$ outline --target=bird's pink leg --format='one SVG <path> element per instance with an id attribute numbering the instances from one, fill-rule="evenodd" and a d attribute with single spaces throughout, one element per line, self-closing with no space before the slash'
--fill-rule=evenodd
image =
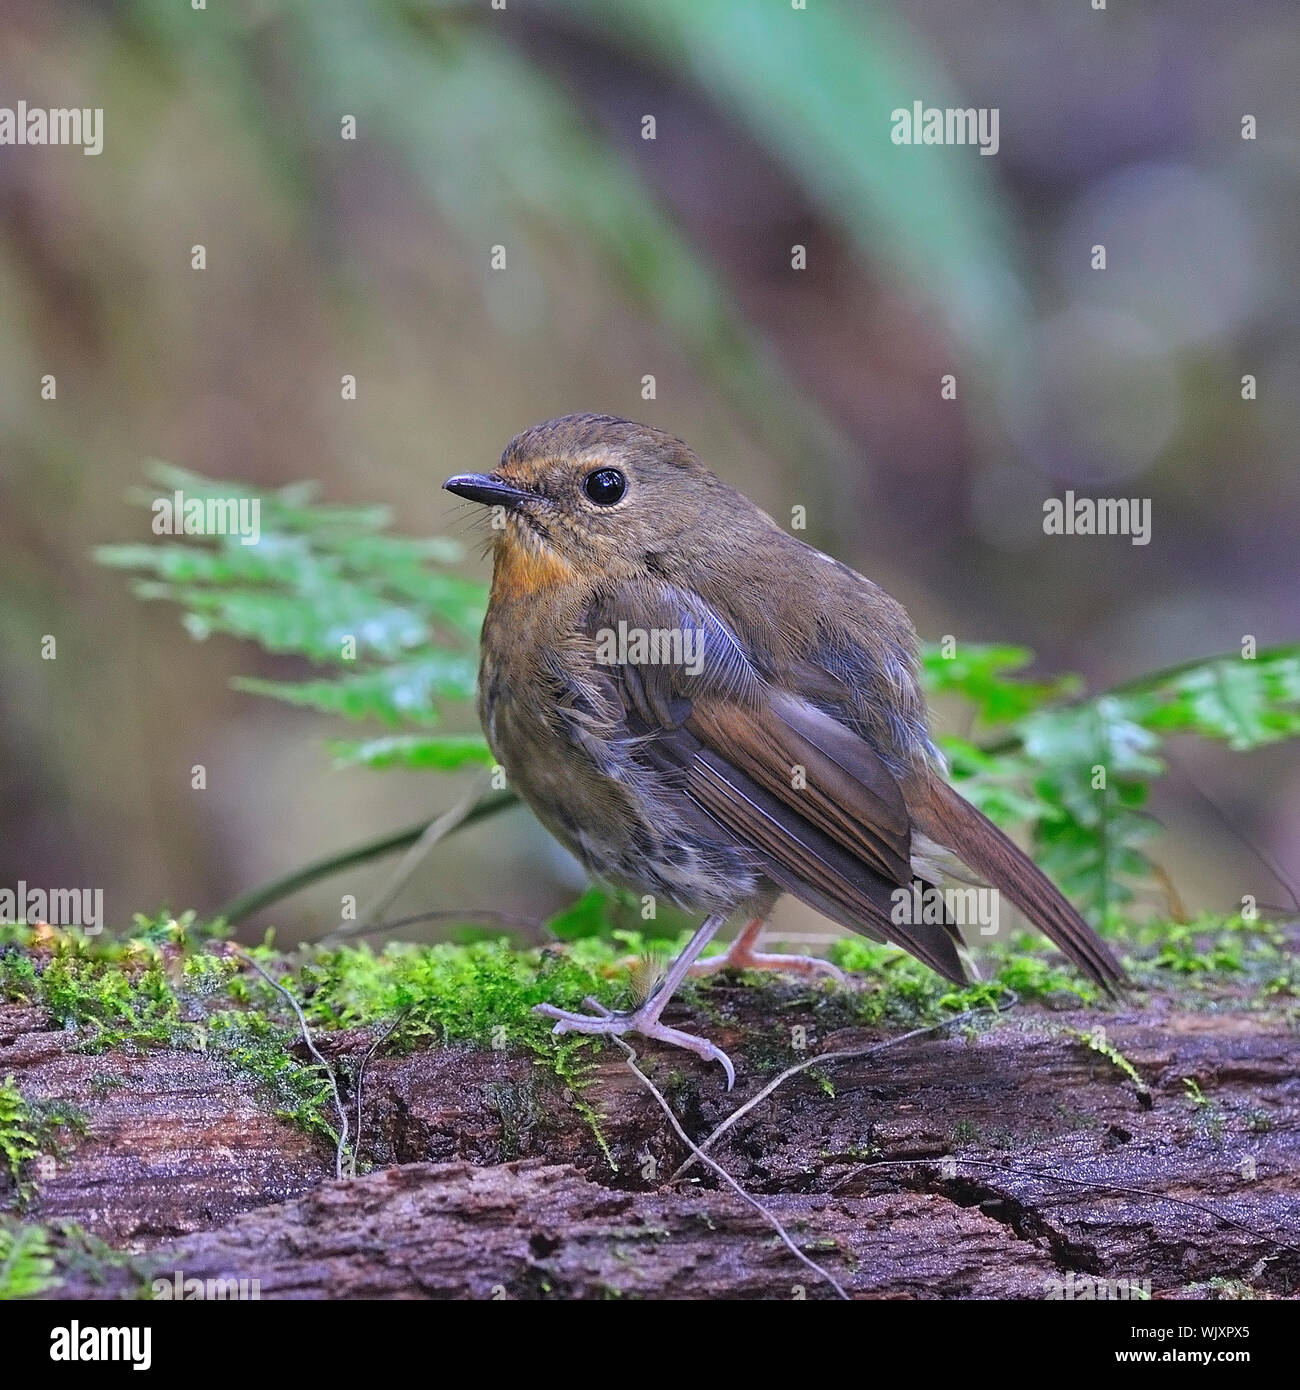
<path id="1" fill-rule="evenodd" d="M 584 1014 L 563 1010 L 551 1004 L 534 1005 L 533 1013 L 556 1020 L 552 1033 L 578 1032 L 587 1034 L 621 1036 L 630 1032 L 693 1052 L 702 1058 L 718 1062 L 727 1074 L 728 1091 L 734 1086 L 735 1072 L 728 1055 L 706 1039 L 674 1029 L 660 1022 L 660 1015 L 686 977 L 692 963 L 725 921 L 725 914 L 712 914 L 702 923 L 649 999 L 629 1013 L 615 1014 L 593 999 L 585 1001 L 592 1014 Z"/>
<path id="2" fill-rule="evenodd" d="M 690 966 L 689 975 L 693 977 L 705 976 L 725 970 L 781 971 L 806 975 L 823 974 L 840 982 L 847 980 L 845 974 L 829 961 L 810 956 L 760 953 L 755 949 L 764 924 L 763 917 L 754 917 L 721 954 L 697 961 Z"/>

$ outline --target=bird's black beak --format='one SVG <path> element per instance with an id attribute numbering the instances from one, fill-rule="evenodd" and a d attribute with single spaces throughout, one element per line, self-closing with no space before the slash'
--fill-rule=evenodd
<path id="1" fill-rule="evenodd" d="M 478 474 L 453 475 L 443 483 L 443 488 L 466 499 L 486 505 L 514 507 L 534 495 L 492 475 Z"/>

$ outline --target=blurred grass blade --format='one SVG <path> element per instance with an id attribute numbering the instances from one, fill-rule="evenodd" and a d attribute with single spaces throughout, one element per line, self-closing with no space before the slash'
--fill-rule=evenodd
<path id="1" fill-rule="evenodd" d="M 259 68 L 274 63 L 298 87 L 284 112 L 247 125 L 277 168 L 291 168 L 296 181 L 338 159 L 340 114 L 354 115 L 367 138 L 376 137 L 402 161 L 438 215 L 451 225 L 482 268 L 484 294 L 490 298 L 500 289 L 489 272 L 489 248 L 507 245 L 512 322 L 528 320 L 520 307 L 533 298 L 537 323 L 544 321 L 545 287 L 529 261 L 532 248 L 551 255 L 557 241 L 588 248 L 614 281 L 660 321 L 773 449 L 795 456 L 849 456 L 849 447 L 840 430 L 793 385 L 774 355 L 764 352 L 730 297 L 632 168 L 575 112 L 571 97 L 502 35 L 508 16 L 457 6 L 414 9 L 399 3 L 354 4 L 352 0 L 282 0 L 274 24 L 256 28 L 226 19 L 219 25 L 177 24 L 171 0 L 135 0 L 134 13 L 160 47 L 192 71 L 198 44 L 221 73 L 241 72 L 239 90 L 256 87 Z"/>
<path id="2" fill-rule="evenodd" d="M 828 210 L 868 260 L 885 262 L 939 307 L 962 342 L 983 352 L 1019 347 L 1024 341 L 1025 294 L 1022 274 L 1013 257 L 1014 231 L 994 176 L 997 162 L 970 146 L 898 146 L 891 141 L 891 113 L 895 108 L 968 106 L 911 32 L 880 3 L 850 7 L 813 0 L 806 10 L 742 0 L 547 0 L 547 4 L 620 41 L 643 60 L 648 51 L 673 71 L 685 67 L 702 91 L 723 101 L 782 162 L 818 207 Z"/>

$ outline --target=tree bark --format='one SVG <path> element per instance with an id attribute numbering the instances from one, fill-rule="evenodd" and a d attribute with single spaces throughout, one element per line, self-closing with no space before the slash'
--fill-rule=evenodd
<path id="1" fill-rule="evenodd" d="M 261 1297 L 823 1298 L 834 1290 L 788 1250 L 766 1219 L 700 1164 L 675 1182 L 672 1173 L 690 1154 L 616 1048 L 601 1050 L 580 1098 L 599 1117 L 594 1126 L 546 1064 L 521 1053 L 453 1047 L 374 1057 L 365 1072 L 360 1177 L 336 1181 L 332 1148 L 275 1116 L 255 1080 L 206 1055 L 173 1050 L 84 1052 L 78 1034 L 55 1029 L 38 1008 L 0 1004 L 0 1079 L 11 1073 L 29 1102 L 71 1102 L 86 1113 L 86 1133 L 32 1165 L 35 1190 L 20 1218 L 52 1229 L 71 1221 L 128 1255 L 117 1261 L 62 1260 L 56 1298 L 135 1294 L 159 1279 L 183 1294 L 186 1280 L 250 1280 Z M 1021 1005 L 989 1027 L 932 1033 L 855 1060 L 831 1062 L 791 1078 L 722 1137 L 710 1153 L 853 1297 L 1045 1297 L 1068 1283 L 1076 1296 L 1125 1296 L 1129 1281 L 1157 1297 L 1294 1294 L 1300 1287 L 1300 1105 L 1294 1022 L 1282 1000 L 1272 1009 L 1228 988 L 1186 999 L 1156 991 L 1111 1012 Z M 669 1021 L 717 1040 L 738 1062 L 737 1091 L 727 1094 L 720 1069 L 687 1054 L 642 1045 L 641 1059 L 697 1143 L 784 1067 L 810 1055 L 887 1041 L 888 1031 L 821 1031 L 818 996 L 792 984 L 755 987 L 725 980 L 710 992 L 708 1017 L 674 1004 Z M 346 1084 L 378 1032 L 359 1030 L 317 1037 Z M 1142 1077 L 1139 1089 L 1117 1064 L 1070 1033 L 1099 1027 Z"/>

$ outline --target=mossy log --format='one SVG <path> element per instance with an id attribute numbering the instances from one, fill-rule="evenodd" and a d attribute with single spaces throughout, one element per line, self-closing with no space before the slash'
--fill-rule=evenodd
<path id="1" fill-rule="evenodd" d="M 359 1177 L 337 1180 L 333 1145 L 278 1115 L 256 1077 L 202 1051 L 123 1045 L 87 1052 L 82 1032 L 58 1027 L 40 1006 L 0 1003 L 0 1080 L 10 1075 L 35 1114 L 52 1107 L 81 1118 L 28 1167 L 26 1191 L 0 1187 L 7 1220 L 39 1224 L 52 1234 L 59 1280 L 48 1297 L 137 1297 L 157 1279 L 254 1280 L 261 1297 L 832 1297 L 831 1288 L 790 1253 L 761 1215 L 702 1166 L 672 1178 L 688 1153 L 649 1091 L 613 1046 L 598 1051 L 579 1098 L 535 1053 L 458 1045 L 376 1052 L 363 1074 Z M 1189 994 L 1153 988 L 1106 1012 L 1051 998 L 1021 1005 L 984 1026 L 950 1029 L 794 1075 L 717 1141 L 710 1154 L 854 1297 L 1045 1297 L 1065 1281 L 1114 1281 L 1158 1296 L 1289 1296 L 1300 1290 L 1300 1103 L 1293 1000 L 1285 996 L 1264 1008 L 1247 988 L 1227 984 Z M 640 1059 L 697 1143 L 783 1068 L 803 1057 L 888 1040 L 885 1029 L 830 1028 L 817 990 L 722 979 L 670 1009 L 669 1020 L 727 1046 L 738 1065 L 738 1089 L 727 1094 L 720 1069 L 688 1055 L 645 1046 Z M 381 1028 L 323 1032 L 316 1043 L 336 1067 L 346 1107 L 355 1116 L 353 1077 Z M 112 1248 L 91 1256 L 83 1231 Z"/>

